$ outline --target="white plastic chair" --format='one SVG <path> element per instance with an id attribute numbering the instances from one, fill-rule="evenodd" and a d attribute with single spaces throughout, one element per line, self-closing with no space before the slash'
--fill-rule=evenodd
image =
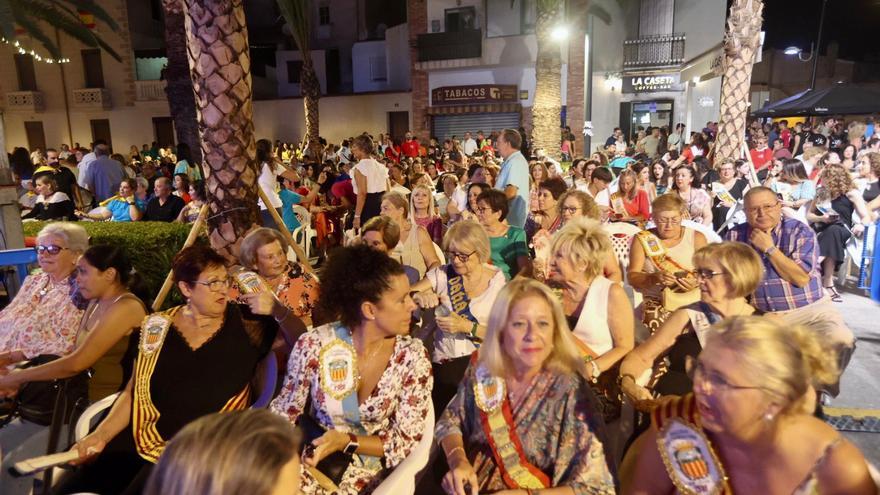
<path id="1" fill-rule="evenodd" d="M 294 205 L 292 208 L 297 218 L 300 223 L 300 227 L 296 228 L 292 233 L 293 238 L 302 248 L 306 258 L 310 258 L 312 241 L 316 238 L 317 234 L 312 225 L 312 217 L 310 212 L 304 207 L 300 205 Z"/>
<path id="2" fill-rule="evenodd" d="M 603 229 L 608 235 L 611 241 L 613 250 L 620 266 L 623 277 L 623 286 L 634 308 L 640 305 L 642 301 L 642 296 L 640 292 L 632 288 L 628 283 L 627 276 L 630 249 L 635 236 L 641 231 L 640 227 L 624 222 L 603 223 Z"/>
<path id="3" fill-rule="evenodd" d="M 412 495 L 415 491 L 416 476 L 427 464 L 434 438 L 434 429 L 435 425 L 433 405 L 429 399 L 428 408 L 422 438 L 412 451 L 389 475 L 373 492 L 374 495 Z"/>
<path id="4" fill-rule="evenodd" d="M 80 416 L 77 421 L 74 432 L 74 438 L 76 442 L 88 435 L 92 427 L 92 421 L 103 411 L 110 408 L 119 396 L 119 391 L 106 397 L 90 405 Z"/>
<path id="5" fill-rule="evenodd" d="M 703 234 L 706 238 L 708 243 L 720 243 L 723 239 L 713 230 L 711 226 L 707 226 L 700 223 L 695 222 L 691 220 L 683 220 L 680 224 L 684 227 L 690 228 L 694 230 Z"/>

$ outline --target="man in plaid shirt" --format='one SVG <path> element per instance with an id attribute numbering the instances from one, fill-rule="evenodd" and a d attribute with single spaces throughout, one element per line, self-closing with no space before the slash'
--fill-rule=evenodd
<path id="1" fill-rule="evenodd" d="M 782 217 L 781 204 L 775 192 L 767 187 L 753 187 L 745 194 L 744 201 L 747 223 L 732 228 L 726 235 L 727 240 L 748 243 L 762 256 L 765 273 L 764 278 L 752 296 L 752 303 L 758 309 L 781 316 L 786 322 L 804 325 L 824 335 L 826 351 L 838 353 L 841 373 L 848 362 L 854 348 L 855 340 L 851 330 L 846 326 L 840 313 L 822 289 L 818 246 L 815 233 L 809 226 L 797 220 Z M 839 383 L 829 384 L 826 391 L 835 397 L 839 391 Z"/>

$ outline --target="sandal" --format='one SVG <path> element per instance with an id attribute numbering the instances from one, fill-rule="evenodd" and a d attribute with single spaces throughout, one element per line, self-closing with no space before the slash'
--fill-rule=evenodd
<path id="1" fill-rule="evenodd" d="M 841 303 L 843 300 L 841 296 L 833 285 L 824 288 L 826 292 L 830 297 L 833 302 Z"/>

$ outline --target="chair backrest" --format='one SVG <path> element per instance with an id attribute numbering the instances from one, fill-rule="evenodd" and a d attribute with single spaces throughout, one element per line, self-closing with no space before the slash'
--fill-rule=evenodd
<path id="1" fill-rule="evenodd" d="M 603 224 L 603 229 L 608 235 L 611 241 L 614 253 L 617 258 L 623 273 L 627 272 L 629 261 L 629 254 L 631 245 L 634 237 L 642 230 L 636 226 L 625 222 L 612 222 Z"/>
<path id="2" fill-rule="evenodd" d="M 428 410 L 426 415 L 422 438 L 409 454 L 382 482 L 372 493 L 376 495 L 412 495 L 415 491 L 415 475 L 424 468 L 428 461 L 434 439 L 435 415 L 432 402 L 428 400 Z"/>
<path id="3" fill-rule="evenodd" d="M 92 426 L 92 420 L 105 410 L 110 408 L 119 396 L 120 392 L 117 392 L 97 401 L 88 407 L 79 417 L 76 424 L 74 432 L 74 440 L 78 441 L 88 435 Z"/>
<path id="4" fill-rule="evenodd" d="M 311 226 L 312 216 L 308 209 L 307 209 L 301 205 L 293 205 L 293 211 L 301 225 L 306 227 L 308 230 Z"/>
<path id="5" fill-rule="evenodd" d="M 264 408 L 268 406 L 274 396 L 276 388 L 278 375 L 278 365 L 275 353 L 270 351 L 262 361 L 258 365 L 252 382 L 259 394 L 250 408 Z"/>
<path id="6" fill-rule="evenodd" d="M 700 223 L 695 222 L 691 220 L 683 220 L 680 224 L 684 227 L 690 228 L 694 230 L 703 234 L 706 238 L 708 243 L 720 243 L 723 239 L 713 230 L 711 226 L 707 226 Z"/>

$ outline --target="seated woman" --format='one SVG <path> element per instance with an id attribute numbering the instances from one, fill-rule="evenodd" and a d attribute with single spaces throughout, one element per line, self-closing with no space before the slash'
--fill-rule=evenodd
<path id="1" fill-rule="evenodd" d="M 450 216 L 450 222 L 465 220 L 478 220 L 476 211 L 477 209 L 477 199 L 482 192 L 491 188 L 488 184 L 481 182 L 472 182 L 463 187 L 462 196 L 464 199 L 464 209 L 460 210 L 456 201 L 450 202 L 447 209 Z M 484 170 L 481 166 L 478 170 Z"/>
<path id="2" fill-rule="evenodd" d="M 763 313 L 749 304 L 746 298 L 752 294 L 764 276 L 763 264 L 759 256 L 751 246 L 734 241 L 705 245 L 694 254 L 694 272 L 698 278 L 701 295 L 700 301 L 674 311 L 655 333 L 628 354 L 621 365 L 620 382 L 622 390 L 640 411 L 649 412 L 654 404 L 653 397 L 680 396 L 692 392 L 693 385 L 686 369 L 686 361 L 697 357 L 702 349 L 706 333 L 711 325 L 725 318 Z M 667 358 L 666 372 L 656 380 L 651 389 L 639 385 L 638 380 L 647 370 L 652 370 L 657 360 Z"/>
<path id="3" fill-rule="evenodd" d="M 435 308 L 436 324 L 438 330 L 434 335 L 434 346 L 432 359 L 433 373 L 435 379 L 432 397 L 436 415 L 440 414 L 455 393 L 467 367 L 470 357 L 484 337 L 491 307 L 506 281 L 501 270 L 488 264 L 490 257 L 489 239 L 482 227 L 474 221 L 462 221 L 453 225 L 444 237 L 444 249 L 447 254 L 448 264 L 429 271 L 424 279 L 413 285 L 412 291 L 420 291 L 412 297 L 421 308 Z"/>
<path id="4" fill-rule="evenodd" d="M 528 240 L 530 244 L 534 242 L 534 238 L 539 235 L 548 238 L 558 230 L 562 222 L 559 213 L 558 201 L 568 188 L 561 178 L 555 177 L 542 181 L 537 188 L 537 209 L 530 213 L 526 221 L 524 229 Z"/>
<path id="5" fill-rule="evenodd" d="M 504 221 L 509 211 L 509 204 L 507 198 L 503 192 L 495 189 L 486 189 L 479 196 L 477 200 L 477 215 L 480 223 L 486 231 L 489 237 L 491 249 L 491 260 L 492 264 L 502 270 L 506 279 L 509 280 L 517 275 L 528 276 L 531 272 L 531 262 L 528 255 L 525 232 L 521 228 L 509 225 Z"/>
<path id="6" fill-rule="evenodd" d="M 425 229 L 415 224 L 409 220 L 409 205 L 405 197 L 399 193 L 389 192 L 383 196 L 380 208 L 381 214 L 388 217 L 400 227 L 400 242 L 392 249 L 391 256 L 399 261 L 403 265 L 415 268 L 419 274 L 419 278 L 424 277 L 425 272 L 440 265 L 440 261 L 434 248 L 431 238 Z"/>
<path id="7" fill-rule="evenodd" d="M 183 199 L 185 203 L 189 203 L 192 199 L 189 193 L 190 177 L 185 173 L 175 173 L 173 180 L 174 191 L 173 194 Z"/>
<path id="8" fill-rule="evenodd" d="M 259 228 L 250 232 L 241 243 L 239 260 L 242 266 L 257 273 L 268 285 L 278 299 L 298 318 L 307 326 L 312 326 L 313 310 L 318 299 L 319 285 L 317 278 L 305 270 L 301 263 L 289 261 L 287 257 L 288 243 L 284 236 L 275 229 Z M 235 292 L 229 296 L 236 300 L 241 291 L 235 284 Z M 287 343 L 292 346 L 293 342 Z"/>
<path id="9" fill-rule="evenodd" d="M 279 327 L 290 334 L 292 341 L 306 330 L 303 324 L 268 290 L 241 296 L 248 305 L 228 304 L 229 280 L 224 257 L 204 245 L 196 245 L 178 252 L 173 261 L 173 279 L 187 303 L 145 318 L 141 327 L 133 375 L 106 417 L 95 430 L 74 446 L 82 461 L 95 458 L 60 482 L 52 492 L 58 494 L 86 492 L 111 493 L 139 493 L 168 440 L 188 423 L 208 413 L 245 409 L 258 391 L 252 390 L 251 382 L 258 364 L 268 353 Z"/>
<path id="10" fill-rule="evenodd" d="M 42 382 L 73 377 L 91 368 L 95 371 L 91 379 L 78 378 L 68 386 L 83 395 L 70 400 L 95 401 L 120 390 L 131 375 L 133 357 L 125 352 L 129 347 L 129 336 L 146 315 L 145 307 L 138 297 L 131 293 L 131 288 L 140 293 L 140 278 L 132 273 L 131 263 L 120 247 L 106 245 L 90 247 L 79 259 L 76 281 L 81 296 L 91 301 L 80 321 L 66 329 L 73 338 L 74 348 L 62 352 L 42 353 L 43 364 L 16 370 L 0 379 L 0 393 L 13 396 L 25 383 Z M 5 494 L 27 493 L 33 482 L 31 477 L 15 479 L 10 477 L 6 468 L 21 460 L 46 453 L 49 423 L 29 416 L 16 419 L 0 431 L 0 447 L 2 447 L 4 468 L 0 474 Z M 49 361 L 47 354 L 60 357 Z"/>
<path id="11" fill-rule="evenodd" d="M 600 399 L 605 420 L 609 422 L 618 418 L 620 413 L 620 403 L 616 389 L 611 390 L 617 379 L 617 365 L 633 347 L 634 335 L 633 310 L 627 295 L 621 285 L 602 276 L 603 265 L 612 249 L 610 241 L 597 220 L 579 219 L 568 223 L 553 238 L 551 249 L 549 285 L 560 288 L 562 307 L 569 326 L 577 340 L 579 354 L 587 365 L 588 375 Z"/>
<path id="12" fill-rule="evenodd" d="M 179 223 L 185 223 L 190 224 L 195 222 L 198 217 L 199 213 L 207 198 L 206 194 L 205 181 L 201 180 L 197 180 L 189 185 L 189 194 L 192 200 L 184 206 L 175 221 Z"/>
<path id="13" fill-rule="evenodd" d="M 674 292 L 676 296 L 698 299 L 697 281 L 693 274 L 692 256 L 696 250 L 706 245 L 707 241 L 703 234 L 681 225 L 686 209 L 685 203 L 675 192 L 659 196 L 652 204 L 652 217 L 656 227 L 638 234 L 632 243 L 627 277 L 631 286 L 641 291 L 644 297 L 642 308 L 642 321 L 653 334 L 676 308 L 669 299 L 664 302 L 665 292 Z"/>
<path id="14" fill-rule="evenodd" d="M 284 419 L 263 409 L 251 409 L 243 411 L 211 414 L 198 419 L 187 425 L 169 441 L 146 486 L 144 495 L 218 495 L 237 494 L 260 495 L 298 495 L 300 491 L 300 454 L 301 434 Z"/>
<path id="15" fill-rule="evenodd" d="M 792 326 L 767 317 L 741 316 L 724 320 L 707 332 L 703 350 L 691 368 L 695 391 L 652 414 L 652 427 L 638 438 L 628 453 L 621 471 L 621 493 L 628 495 L 669 494 L 681 490 L 723 493 L 759 493 L 769 495 L 803 495 L 819 493 L 836 493 L 852 495 L 872 495 L 877 493 L 865 459 L 858 449 L 831 426 L 812 416 L 815 384 L 837 380 L 835 356 L 824 351 L 815 332 L 799 326 Z M 699 466 L 701 477 L 695 476 L 684 466 Z"/>
<path id="16" fill-rule="evenodd" d="M 38 195 L 34 207 L 21 219 L 48 220 L 73 220 L 75 217 L 73 200 L 69 196 L 63 192 L 57 191 L 57 184 L 54 178 L 49 175 L 41 175 L 35 181 L 35 191 Z"/>
<path id="17" fill-rule="evenodd" d="M 613 212 L 610 220 L 615 221 L 628 222 L 638 225 L 644 225 L 650 215 L 650 203 L 647 191 L 639 187 L 638 182 L 638 176 L 634 170 L 626 169 L 619 175 L 619 190 L 611 195 L 610 199 Z"/>
<path id="18" fill-rule="evenodd" d="M 120 184 L 119 190 L 118 194 L 100 203 L 98 208 L 89 213 L 83 212 L 76 212 L 77 216 L 83 219 L 98 221 L 104 221 L 108 220 L 120 222 L 127 222 L 140 220 L 144 213 L 138 208 L 135 196 L 135 192 L 138 188 L 136 179 L 123 179 Z"/>
<path id="19" fill-rule="evenodd" d="M 312 452 L 302 460 L 310 468 L 303 471 L 303 492 L 307 494 L 328 493 L 328 487 L 317 482 L 312 467 L 331 475 L 320 462 L 338 451 L 358 457 L 346 466 L 336 465 L 338 492 L 344 494 L 370 493 L 394 467 L 406 458 L 422 437 L 432 384 L 430 362 L 421 341 L 408 336 L 411 314 L 416 307 L 409 295 L 410 286 L 399 263 L 374 249 L 361 245 L 338 249 L 331 255 L 323 272 L 320 308 L 340 321 L 318 327 L 302 336 L 292 352 L 284 385 L 280 394 L 271 404 L 271 409 L 304 427 Z"/>
<path id="20" fill-rule="evenodd" d="M 615 494 L 614 482 L 603 452 L 603 425 L 601 414 L 593 409 L 594 399 L 586 378 L 589 374 L 578 352 L 574 337 L 568 329 L 562 309 L 550 289 L 534 280 L 517 279 L 505 285 L 492 308 L 486 338 L 452 401 L 444 412 L 436 428 L 436 439 L 442 448 L 450 470 L 443 480 L 443 487 L 448 494 L 469 495 L 476 493 L 542 493 Z"/>
<path id="21" fill-rule="evenodd" d="M 588 218 L 599 221 L 601 214 L 600 210 L 594 199 L 589 194 L 576 190 L 565 192 L 560 198 L 557 205 L 561 222 L 560 228 L 573 221 L 580 218 Z M 540 281 L 544 281 L 548 278 L 552 236 L 538 236 L 533 242 L 535 253 L 533 261 L 534 273 L 534 278 Z M 620 264 L 612 249 L 603 265 L 603 276 L 614 282 L 622 282 L 623 278 Z"/>
<path id="22" fill-rule="evenodd" d="M 88 234 L 81 226 L 70 222 L 49 223 L 38 233 L 36 245 L 37 261 L 41 270 L 28 276 L 13 300 L 0 313 L 0 368 L 45 354 L 63 355 L 69 353 L 74 347 L 78 327 L 85 305 L 78 293 L 75 280 L 77 259 L 88 247 Z"/>
<path id="23" fill-rule="evenodd" d="M 410 197 L 410 210 L 412 213 L 412 219 L 415 224 L 427 231 L 432 241 L 436 244 L 441 245 L 443 238 L 444 226 L 440 216 L 435 209 L 433 193 L 429 186 L 416 184 L 413 188 Z"/>

